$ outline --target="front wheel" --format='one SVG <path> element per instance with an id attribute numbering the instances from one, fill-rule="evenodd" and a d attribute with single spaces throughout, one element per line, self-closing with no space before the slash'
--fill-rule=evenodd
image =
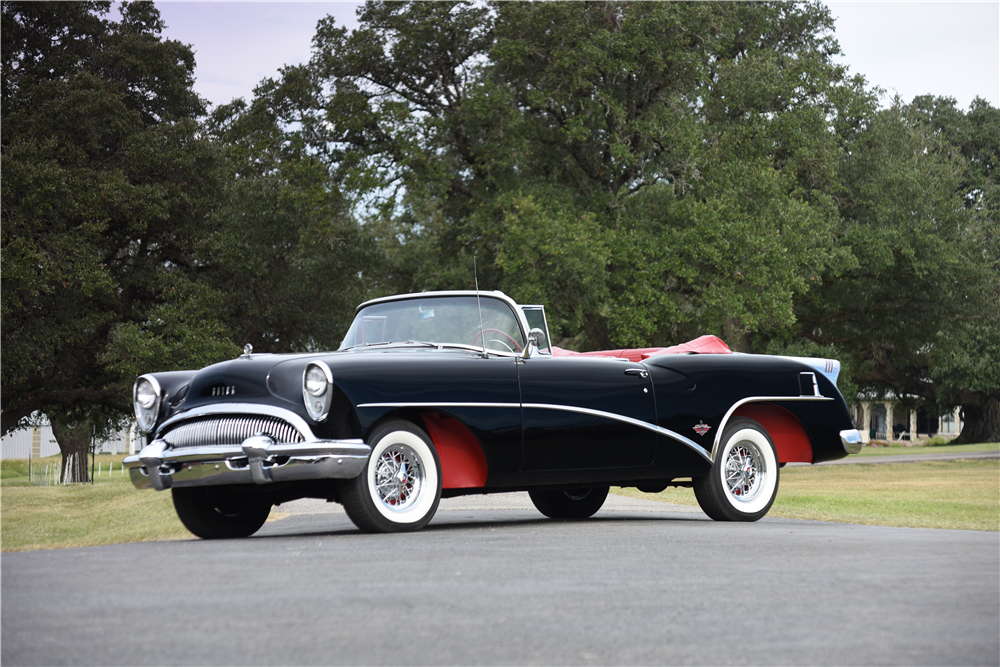
<path id="1" fill-rule="evenodd" d="M 581 519 L 590 517 L 602 507 L 609 493 L 609 486 L 598 486 L 589 488 L 566 490 L 529 490 L 529 496 L 536 508 L 547 517 L 555 519 Z"/>
<path id="2" fill-rule="evenodd" d="M 266 521 L 271 509 L 271 504 L 253 500 L 234 492 L 231 488 L 224 486 L 210 486 L 206 487 L 176 488 L 171 490 L 174 506 L 179 518 L 187 529 L 198 537 L 205 539 L 237 538 L 250 536 L 262 527 Z"/>
<path id="3" fill-rule="evenodd" d="M 391 421 L 377 428 L 371 435 L 372 451 L 367 465 L 358 477 L 340 482 L 341 501 L 349 518 L 362 531 L 372 533 L 415 531 L 427 525 L 437 510 L 441 495 L 441 478 L 440 463 L 430 438 L 418 427 L 406 421 Z"/>
<path id="4" fill-rule="evenodd" d="M 693 480 L 695 494 L 701 508 L 710 518 L 719 521 L 755 521 L 766 515 L 775 500 L 779 481 L 779 466 L 774 445 L 767 431 L 756 421 L 744 417 L 733 420 L 726 429 L 721 440 L 722 445 L 710 472 L 707 476 Z"/>

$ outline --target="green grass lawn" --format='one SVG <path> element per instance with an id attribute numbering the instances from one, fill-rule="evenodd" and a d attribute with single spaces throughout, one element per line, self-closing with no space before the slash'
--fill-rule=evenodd
<path id="1" fill-rule="evenodd" d="M 875 525 L 1000 531 L 1000 459 L 785 468 L 781 472 L 779 494 L 769 516 Z M 28 461 L 0 461 L 0 550 L 9 551 L 103 545 L 128 542 L 192 539 L 175 514 L 170 494 L 136 489 L 121 471 L 122 456 L 99 455 L 102 473 L 93 484 L 34 486 L 27 480 Z M 633 489 L 613 489 L 616 494 L 696 506 L 693 490 L 671 488 L 659 494 L 645 494 Z M 947 451 L 943 445 L 925 448 L 884 448 L 902 454 L 923 451 Z M 59 456 L 41 460 L 42 465 L 59 465 Z M 284 515 L 274 512 L 270 520 L 279 520 Z M 111 462 L 115 472 L 107 474 Z"/>
<path id="2" fill-rule="evenodd" d="M 786 468 L 781 470 L 778 496 L 768 516 L 872 525 L 1000 531 L 1000 460 L 937 461 L 891 464 L 864 464 Z M 671 488 L 659 494 L 645 494 L 630 488 L 613 490 L 618 494 L 679 504 L 698 506 L 692 489 Z"/>
<path id="3" fill-rule="evenodd" d="M 154 541 L 191 538 L 191 534 L 181 524 L 174 511 L 170 494 L 136 490 L 127 475 L 121 475 L 121 455 L 100 455 L 95 458 L 101 463 L 102 475 L 95 478 L 94 483 L 47 486 L 31 486 L 27 476 L 27 460 L 3 461 L 0 467 L 0 550 L 9 551 L 103 545 L 127 542 Z M 41 459 L 42 465 L 59 465 L 60 456 Z M 109 476 L 107 467 L 114 462 L 114 472 Z"/>

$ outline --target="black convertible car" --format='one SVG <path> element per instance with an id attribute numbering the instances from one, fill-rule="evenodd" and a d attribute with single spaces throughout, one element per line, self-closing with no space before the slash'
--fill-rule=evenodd
<path id="1" fill-rule="evenodd" d="M 551 347 L 543 307 L 519 305 L 501 292 L 452 291 L 393 296 L 362 303 L 339 351 L 289 355 L 255 354 L 248 345 L 240 357 L 196 371 L 143 374 L 134 385 L 135 412 L 149 444 L 124 461 L 137 488 L 170 489 L 178 516 L 200 538 L 246 537 L 261 528 L 273 505 L 309 496 L 339 502 L 359 529 L 370 532 L 419 530 L 431 520 L 442 497 L 526 490 L 540 512 L 552 518 L 586 518 L 600 509 L 612 484 L 654 493 L 670 486 L 692 486 L 703 511 L 715 520 L 754 521 L 767 514 L 777 493 L 780 467 L 787 462 L 819 463 L 859 452 L 862 440 L 835 385 L 839 362 L 732 353 L 712 336 L 675 348 L 574 353 Z"/>

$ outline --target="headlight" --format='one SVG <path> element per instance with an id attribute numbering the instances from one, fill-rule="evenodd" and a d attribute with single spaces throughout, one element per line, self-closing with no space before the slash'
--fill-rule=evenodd
<path id="1" fill-rule="evenodd" d="M 309 394 L 315 397 L 320 397 L 326 392 L 328 385 L 327 376 L 319 366 L 312 365 L 307 368 L 305 378 L 305 387 Z"/>
<path id="2" fill-rule="evenodd" d="M 136 418 L 141 429 L 146 432 L 151 431 L 155 424 L 158 416 L 162 392 L 160 385 L 154 376 L 146 375 L 139 378 L 136 382 L 133 389 L 133 399 Z"/>
<path id="3" fill-rule="evenodd" d="M 155 389 L 152 384 L 148 379 L 143 378 L 137 381 L 135 388 L 135 400 L 141 409 L 147 410 L 153 406 L 158 397 Z"/>
<path id="4" fill-rule="evenodd" d="M 323 362 L 314 362 L 307 365 L 303 373 L 303 397 L 306 409 L 310 417 L 317 422 L 325 419 L 328 415 L 331 399 L 331 387 L 333 383 L 332 373 L 327 365 Z"/>

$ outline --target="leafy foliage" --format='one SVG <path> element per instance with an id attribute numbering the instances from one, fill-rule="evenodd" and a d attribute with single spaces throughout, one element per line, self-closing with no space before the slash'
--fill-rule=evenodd
<path id="1" fill-rule="evenodd" d="M 195 117 L 204 107 L 191 88 L 194 61 L 189 49 L 158 37 L 163 23 L 150 3 L 123 3 L 120 23 L 104 19 L 110 3 L 4 3 L 2 164 L 3 196 L 3 429 L 5 433 L 37 412 L 47 412 L 65 455 L 85 451 L 96 425 L 103 432 L 129 411 L 129 377 L 108 362 L 111 342 L 128 328 L 157 326 L 148 318 L 171 301 L 177 311 L 187 310 L 189 290 L 173 291 L 173 286 L 191 265 L 191 251 L 218 184 L 215 172 L 219 151 L 199 136 Z M 213 358 L 227 348 L 225 342 L 203 337 L 177 360 L 185 365 Z M 83 457 L 63 456 L 79 463 L 70 478 L 87 479 Z"/>
<path id="2" fill-rule="evenodd" d="M 1000 115 L 980 99 L 965 113 L 949 99 L 927 96 L 877 109 L 877 92 L 832 60 L 839 52 L 829 11 L 821 2 L 687 3 L 441 3 L 372 1 L 359 10 L 359 28 L 351 33 L 327 17 L 317 27 L 311 60 L 260 83 L 253 100 L 220 105 L 209 117 L 191 87 L 194 60 L 190 48 L 161 38 L 162 22 L 151 3 L 123 3 L 121 22 L 106 20 L 110 3 L 3 3 L 3 430 L 45 410 L 68 438 L 82 442 L 91 421 L 107 427 L 128 410 L 128 388 L 137 373 L 199 366 L 232 355 L 246 342 L 274 352 L 334 347 L 355 304 L 370 295 L 444 288 L 502 288 L 523 302 L 544 302 L 556 340 L 575 349 L 672 344 L 704 333 L 721 334 L 736 350 L 840 357 L 844 391 L 891 392 L 925 404 L 965 405 L 969 438 L 1000 440 L 1000 349 L 1000 259 L 996 165 L 1000 147 Z"/>
<path id="3" fill-rule="evenodd" d="M 111 3 L 4 3 L 2 167 L 3 203 L 3 432 L 7 432 L 43 412 L 48 416 L 64 454 L 85 452 L 93 435 L 108 432 L 131 413 L 131 384 L 140 372 L 198 367 L 236 355 L 244 341 L 277 351 L 336 345 L 351 308 L 363 292 L 360 275 L 379 256 L 370 238 L 346 212 L 322 165 L 276 158 L 289 149 L 273 122 L 238 105 L 222 108 L 207 128 L 200 121 L 205 105 L 192 90 L 194 59 L 189 47 L 161 38 L 162 22 L 152 3 L 122 3 L 120 22 L 105 18 Z M 83 457 L 64 456 L 64 461 L 77 461 L 71 479 L 87 479 Z"/>

